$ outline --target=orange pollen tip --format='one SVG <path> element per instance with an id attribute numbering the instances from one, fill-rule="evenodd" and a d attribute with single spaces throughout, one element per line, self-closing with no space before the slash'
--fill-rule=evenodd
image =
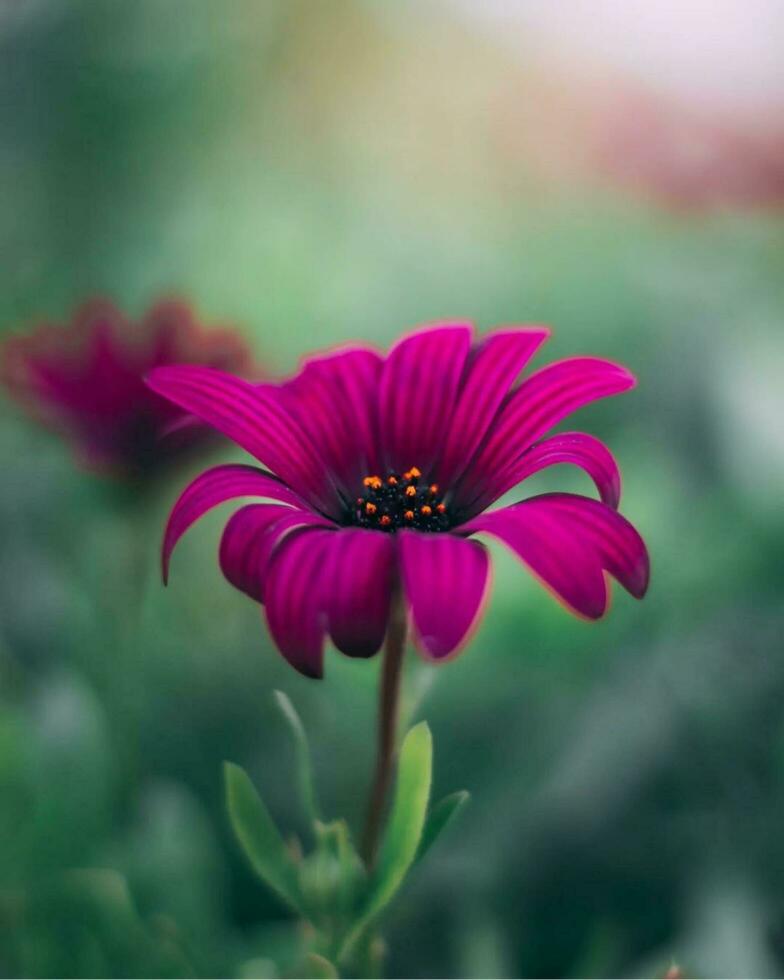
<path id="1" fill-rule="evenodd" d="M 377 476 L 368 476 L 363 479 L 363 485 L 374 489 L 378 489 L 382 484 L 381 479 Z"/>
<path id="2" fill-rule="evenodd" d="M 375 504 L 368 502 L 365 507 L 366 513 L 369 514 L 373 514 L 376 512 L 377 508 Z"/>
<path id="3" fill-rule="evenodd" d="M 407 477 L 412 478 L 418 478 L 422 475 L 420 470 L 416 467 L 412 467 L 408 472 Z"/>
<path id="4" fill-rule="evenodd" d="M 432 513 L 432 509 L 429 505 L 424 505 L 421 509 L 421 514 L 424 516 L 430 516 Z"/>
<path id="5" fill-rule="evenodd" d="M 387 515 L 383 515 L 380 519 L 379 523 L 383 526 L 388 526 L 391 522 L 391 518 Z"/>
<path id="6" fill-rule="evenodd" d="M 389 476 L 387 480 L 388 485 L 392 486 L 396 486 L 398 482 L 397 478 L 394 476 Z"/>
<path id="7" fill-rule="evenodd" d="M 437 512 L 440 514 L 442 514 L 446 512 L 446 505 L 443 503 L 439 503 L 436 508 Z"/>
<path id="8" fill-rule="evenodd" d="M 411 510 L 409 510 L 404 512 L 404 518 L 409 521 L 412 521 L 414 518 L 414 512 Z"/>
<path id="9" fill-rule="evenodd" d="M 411 497 L 416 496 L 416 488 L 412 486 L 408 486 L 405 491 L 406 496 Z"/>
<path id="10" fill-rule="evenodd" d="M 430 494 L 434 495 L 438 493 L 439 488 L 437 484 L 432 484 L 429 488 Z"/>

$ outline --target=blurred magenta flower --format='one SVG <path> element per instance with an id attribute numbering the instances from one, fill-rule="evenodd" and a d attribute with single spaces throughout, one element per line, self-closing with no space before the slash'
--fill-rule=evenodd
<path id="1" fill-rule="evenodd" d="M 222 537 L 219 562 L 227 580 L 265 606 L 270 631 L 282 654 L 307 676 L 322 677 L 325 634 L 347 655 L 367 658 L 378 651 L 386 634 L 393 594 L 401 588 L 422 654 L 438 661 L 457 651 L 478 617 L 489 581 L 488 552 L 472 535 L 486 533 L 505 543 L 572 612 L 590 619 L 601 618 L 608 606 L 607 572 L 639 599 L 646 591 L 650 564 L 644 543 L 634 527 L 617 512 L 621 477 L 610 451 L 594 436 L 573 432 L 541 438 L 570 413 L 592 401 L 631 389 L 636 380 L 625 368 L 604 360 L 581 356 L 549 364 L 513 387 L 519 373 L 550 333 L 545 327 L 503 328 L 475 341 L 471 325 L 430 326 L 402 338 L 386 356 L 361 346 L 309 358 L 295 377 L 280 385 L 251 385 L 230 375 L 197 366 L 158 368 L 148 378 L 152 389 L 223 433 L 261 461 L 271 472 L 247 465 L 223 465 L 205 472 L 186 489 L 173 508 L 163 541 L 163 574 L 166 581 L 171 553 L 182 534 L 210 508 L 233 497 L 256 496 L 277 501 L 246 505 L 229 520 Z M 530 474 L 560 462 L 580 466 L 595 482 L 601 501 L 569 493 L 548 493 L 488 512 L 486 508 Z"/>
<path id="2" fill-rule="evenodd" d="M 784 199 L 784 130 L 780 111 L 769 111 L 763 114 L 721 112 L 665 100 L 628 86 L 613 97 L 602 116 L 597 131 L 596 157 L 604 172 L 620 182 L 675 206 L 698 209 L 716 207 L 777 207 Z"/>
<path id="3" fill-rule="evenodd" d="M 215 438 L 214 431 L 151 390 L 144 382 L 144 375 L 154 367 L 187 362 L 244 373 L 250 369 L 251 356 L 240 335 L 229 329 L 204 330 L 196 322 L 187 304 L 173 300 L 156 303 L 138 324 L 131 324 L 109 300 L 94 299 L 81 306 L 67 327 L 44 325 L 26 335 L 13 336 L 3 343 L 1 377 L 8 391 L 37 420 L 63 434 L 72 444 L 81 462 L 90 468 L 129 478 L 145 476 L 171 460 L 173 455 Z"/>

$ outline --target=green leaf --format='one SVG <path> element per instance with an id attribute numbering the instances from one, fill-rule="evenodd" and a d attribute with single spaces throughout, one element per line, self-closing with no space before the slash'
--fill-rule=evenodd
<path id="1" fill-rule="evenodd" d="M 280 690 L 275 690 L 274 695 L 279 709 L 288 726 L 293 738 L 296 756 L 296 768 L 298 787 L 306 815 L 312 824 L 321 819 L 314 785 L 309 744 L 303 724 L 299 715 L 288 696 Z"/>
<path id="2" fill-rule="evenodd" d="M 428 815 L 419 845 L 416 857 L 417 864 L 421 860 L 440 835 L 469 801 L 471 796 L 467 791 L 463 790 L 451 794 L 443 798 L 433 807 Z"/>
<path id="3" fill-rule="evenodd" d="M 358 874 L 365 875 L 365 868 L 353 844 L 347 822 L 343 819 L 338 819 L 328 824 L 316 823 L 317 847 L 330 853 L 339 863 L 343 877 L 349 878 Z"/>
<path id="4" fill-rule="evenodd" d="M 432 737 L 427 723 L 421 722 L 408 732 L 401 747 L 394 799 L 388 825 L 376 867 L 371 876 L 367 898 L 359 918 L 344 943 L 341 958 L 347 955 L 369 922 L 382 911 L 398 890 L 415 859 L 421 838 L 429 800 L 432 774 Z"/>
<path id="5" fill-rule="evenodd" d="M 379 980 L 384 977 L 384 963 L 388 952 L 386 943 L 380 935 L 371 933 L 366 934 L 357 951 L 356 962 L 357 969 L 356 974 L 368 980 Z"/>
<path id="6" fill-rule="evenodd" d="M 367 877 L 365 866 L 354 848 L 346 821 L 341 819 L 328 824 L 316 823 L 317 845 L 315 851 L 303 861 L 300 871 L 301 892 L 309 910 L 313 906 L 314 913 L 328 913 L 331 919 L 343 918 L 348 925 L 358 903 L 358 895 L 364 894 Z"/>
<path id="7" fill-rule="evenodd" d="M 299 912 L 301 905 L 298 886 L 296 865 L 277 829 L 267 809 L 244 770 L 227 761 L 224 765 L 227 809 L 234 832 L 245 854 L 256 873 L 292 908 Z"/>
<path id="8" fill-rule="evenodd" d="M 432 738 L 427 722 L 421 722 L 408 732 L 401 747 L 393 806 L 376 867 L 372 876 L 366 916 L 369 920 L 388 903 L 400 886 L 416 855 L 422 833 L 429 800 L 432 774 Z"/>
<path id="9" fill-rule="evenodd" d="M 311 980 L 337 980 L 339 975 L 334 965 L 324 957 L 315 953 L 310 953 L 305 957 L 304 964 L 304 971 L 303 976 Z"/>

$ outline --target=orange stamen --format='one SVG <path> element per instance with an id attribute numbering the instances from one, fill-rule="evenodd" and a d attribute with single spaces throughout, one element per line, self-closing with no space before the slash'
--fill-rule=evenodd
<path id="1" fill-rule="evenodd" d="M 396 486 L 398 482 L 397 478 L 392 475 L 388 477 L 387 481 L 388 485 L 392 486 Z"/>
<path id="2" fill-rule="evenodd" d="M 409 510 L 404 512 L 404 518 L 408 521 L 412 521 L 414 518 L 414 512 L 411 510 Z"/>
<path id="3" fill-rule="evenodd" d="M 375 514 L 377 510 L 377 506 L 370 502 L 368 502 L 365 507 L 366 513 L 370 515 Z"/>
<path id="4" fill-rule="evenodd" d="M 437 512 L 440 514 L 444 514 L 446 511 L 446 505 L 443 503 L 439 503 L 436 508 Z"/>
<path id="5" fill-rule="evenodd" d="M 406 488 L 405 493 L 407 497 L 415 497 L 417 492 L 415 486 L 410 486 Z"/>
<path id="6" fill-rule="evenodd" d="M 387 515 L 383 515 L 380 519 L 379 523 L 383 526 L 387 526 L 391 524 L 391 518 Z"/>
<path id="7" fill-rule="evenodd" d="M 439 488 L 437 484 L 434 484 L 430 485 L 429 490 L 432 495 L 436 495 L 438 492 Z"/>
<path id="8" fill-rule="evenodd" d="M 425 505 L 421 508 L 421 512 L 423 516 L 430 516 L 432 513 L 432 509 L 429 505 Z"/>

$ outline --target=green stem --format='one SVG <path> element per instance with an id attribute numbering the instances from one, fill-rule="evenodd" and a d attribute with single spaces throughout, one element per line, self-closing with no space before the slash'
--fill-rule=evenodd
<path id="1" fill-rule="evenodd" d="M 378 744 L 375 774 L 370 797 L 361 853 L 368 868 L 372 867 L 375 861 L 382 827 L 386 800 L 394 766 L 396 743 L 396 732 L 399 710 L 400 690 L 407 629 L 406 609 L 399 592 L 393 597 L 389 624 L 384 651 L 379 697 Z"/>

